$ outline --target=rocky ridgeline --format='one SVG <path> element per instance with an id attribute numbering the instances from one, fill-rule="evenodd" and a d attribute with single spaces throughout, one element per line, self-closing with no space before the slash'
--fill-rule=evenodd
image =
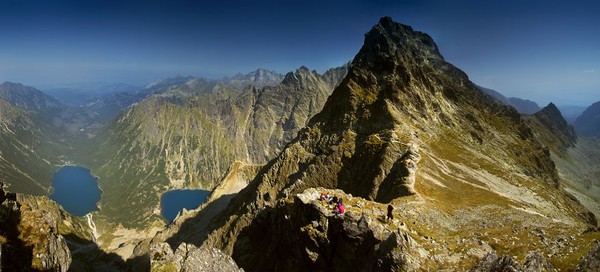
<path id="1" fill-rule="evenodd" d="M 597 232 L 576 235 L 566 242 L 558 238 L 581 232 L 595 222 L 586 210 L 560 188 L 558 175 L 549 151 L 540 144 L 531 129 L 515 109 L 498 103 L 479 91 L 464 73 L 444 60 L 430 36 L 383 17 L 365 37 L 365 43 L 353 61 L 348 74 L 331 95 L 320 113 L 316 114 L 291 142 L 286 145 L 221 212 L 200 211 L 182 224 L 178 231 L 170 236 L 156 239 L 152 243 L 167 241 L 174 249 L 182 243 L 215 247 L 230 255 L 243 268 L 250 271 L 266 269 L 296 270 L 331 267 L 341 270 L 359 267 L 364 270 L 406 268 L 417 269 L 455 267 L 465 269 L 471 267 L 493 249 L 504 255 L 509 253 L 520 260 L 540 244 L 559 244 L 542 249 L 560 269 L 572 269 L 579 257 L 589 250 L 589 242 L 599 236 Z M 352 201 L 348 213 L 342 217 L 331 217 L 318 207 L 294 197 L 308 188 L 336 188 L 363 200 L 364 206 L 354 213 Z M 406 231 L 398 224 L 383 225 L 365 211 L 383 211 L 389 201 L 403 201 Z M 543 239 L 530 234 L 530 228 L 539 228 L 547 233 Z M 413 238 L 410 246 L 391 236 Z M 364 256 L 361 263 L 346 256 Z"/>
<path id="2" fill-rule="evenodd" d="M 539 247 L 532 247 L 520 265 L 514 256 L 504 255 L 498 256 L 493 247 L 498 247 L 499 239 L 513 240 L 510 236 L 520 232 L 515 230 L 505 236 L 490 237 L 486 234 L 454 236 L 452 229 L 431 220 L 432 212 L 425 210 L 414 212 L 410 208 L 418 198 L 407 201 L 398 200 L 394 202 L 394 220 L 386 219 L 387 205 L 348 194 L 338 189 L 309 188 L 301 193 L 283 198 L 260 211 L 249 225 L 242 230 L 244 238 L 229 244 L 214 244 L 233 249 L 232 254 L 238 265 L 249 271 L 281 270 L 288 271 L 330 270 L 335 271 L 417 271 L 425 269 L 436 269 L 453 268 L 466 271 L 470 266 L 472 271 L 557 271 L 548 260 L 572 250 L 577 242 L 573 236 L 554 239 L 551 235 L 540 229 L 533 230 L 541 241 Z M 171 266 L 180 271 L 186 265 L 202 265 L 202 261 L 189 252 L 198 250 L 195 246 L 182 242 L 175 251 L 170 250 L 174 240 L 168 240 L 171 245 L 158 240 L 150 246 L 152 270 L 161 271 Z M 320 199 L 322 192 L 343 199 L 346 213 L 337 215 L 333 213 L 332 205 Z M 582 259 L 580 265 L 597 262 L 599 258 L 592 253 Z M 212 239 L 228 235 L 217 230 Z M 228 261 L 223 265 L 218 261 L 214 266 L 229 267 Z M 437 214 L 439 220 L 452 220 Z M 213 240 L 201 246 L 208 249 Z M 195 232 L 187 228 L 188 235 Z M 200 212 L 199 216 L 207 215 Z"/>
<path id="3" fill-rule="evenodd" d="M 388 223 L 384 222 L 385 206 L 347 194 L 340 190 L 317 188 L 311 188 L 301 193 L 281 200 L 274 206 L 265 208 L 251 225 L 244 230 L 246 238 L 235 243 L 233 256 L 242 267 L 247 267 L 249 271 L 268 270 L 303 271 L 316 270 L 348 271 L 352 270 L 363 271 L 385 271 L 414 270 L 420 267 L 421 256 L 424 250 L 412 237 L 411 231 L 398 218 Z M 319 199 L 323 191 L 342 199 L 347 212 L 337 215 L 332 212 L 332 206 Z M 257 246 L 268 250 L 257 250 Z"/>

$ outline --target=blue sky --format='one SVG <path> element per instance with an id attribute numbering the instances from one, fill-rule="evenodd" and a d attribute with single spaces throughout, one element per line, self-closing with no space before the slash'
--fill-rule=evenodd
<path id="1" fill-rule="evenodd" d="M 432 35 L 446 59 L 465 71 L 475 83 L 497 90 L 506 95 L 535 100 L 542 106 L 548 103 L 588 105 L 600 98 L 600 1 L 355 1 L 351 0 L 307 1 L 99 1 L 1 0 L 0 5 L 0 81 L 18 82 L 42 88 L 55 84 L 93 82 L 119 82 L 143 84 L 178 75 L 192 75 L 212 78 L 247 72 L 260 67 L 285 73 L 303 65 L 321 72 L 351 60 L 361 47 L 364 35 L 382 16 L 390 16 L 395 20 Z"/>

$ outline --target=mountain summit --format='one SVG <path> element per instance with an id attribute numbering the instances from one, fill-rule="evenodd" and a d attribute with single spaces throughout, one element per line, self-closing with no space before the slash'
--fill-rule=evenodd
<path id="1" fill-rule="evenodd" d="M 165 238 L 175 249 L 180 243 L 209 244 L 231 255 L 240 266 L 249 271 L 270 270 L 302 271 L 307 270 L 415 270 L 426 268 L 471 267 L 493 247 L 505 254 L 515 254 L 512 248 L 522 249 L 517 255 L 524 260 L 532 243 L 530 227 L 556 232 L 579 232 L 596 220 L 560 188 L 558 175 L 548 151 L 535 138 L 531 130 L 514 108 L 498 103 L 478 90 L 465 73 L 445 61 L 431 37 L 385 17 L 366 34 L 364 45 L 352 62 L 350 71 L 328 99 L 324 107 L 273 160 L 269 162 L 220 214 L 215 216 L 210 204 L 195 216 L 157 237 L 155 243 Z M 320 192 L 327 191 L 344 198 L 348 213 L 334 217 L 328 207 L 317 201 Z M 387 203 L 397 206 L 401 218 L 382 224 Z M 571 258 L 566 254 L 555 257 L 560 260 Z M 517 234 L 527 238 L 512 240 Z"/>

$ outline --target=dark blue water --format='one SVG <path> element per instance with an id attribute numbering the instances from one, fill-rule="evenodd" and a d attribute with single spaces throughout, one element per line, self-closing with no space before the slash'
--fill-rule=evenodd
<path id="1" fill-rule="evenodd" d="M 206 198 L 210 192 L 205 190 L 173 190 L 167 192 L 162 195 L 161 200 L 161 212 L 163 216 L 168 222 L 172 222 L 180 211 L 184 208 L 188 210 L 194 209 L 204 202 Z"/>
<path id="2" fill-rule="evenodd" d="M 55 173 L 52 184 L 54 191 L 50 198 L 54 200 L 58 203 L 68 212 L 77 216 L 82 216 L 92 211 L 97 210 L 97 202 L 100 200 L 101 194 L 98 184 L 97 179 L 91 175 L 90 170 L 82 167 L 72 166 L 65 166 Z"/>

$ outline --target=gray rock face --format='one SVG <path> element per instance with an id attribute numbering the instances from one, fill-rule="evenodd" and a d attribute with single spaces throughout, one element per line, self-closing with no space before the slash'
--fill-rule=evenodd
<path id="1" fill-rule="evenodd" d="M 300 194 L 292 195 L 273 206 L 265 208 L 249 226 L 245 228 L 243 238 L 234 242 L 232 256 L 240 266 L 249 271 L 326 271 L 411 271 L 417 269 L 414 252 L 417 245 L 413 239 L 401 230 L 392 231 L 372 215 L 361 214 L 347 209 L 345 214 L 335 215 L 319 198 L 322 189 L 311 188 Z M 358 200 L 340 190 L 329 190 L 330 194 L 343 198 L 347 207 Z"/>
<path id="2" fill-rule="evenodd" d="M 530 272 L 550 272 L 555 271 L 555 269 L 552 264 L 547 261 L 540 253 L 536 252 L 531 252 L 527 257 L 523 265 L 523 271 Z"/>
<path id="3" fill-rule="evenodd" d="M 483 258 L 479 263 L 469 270 L 471 272 L 507 272 L 511 271 L 520 272 L 551 272 L 555 271 L 554 267 L 540 254 L 532 251 L 527 257 L 522 267 L 515 260 L 508 256 L 497 256 L 495 252 L 491 252 Z"/>
<path id="4" fill-rule="evenodd" d="M 588 253 L 580 262 L 574 271 L 579 272 L 584 272 L 600 271 L 600 245 L 598 245 Z"/>
<path id="5" fill-rule="evenodd" d="M 174 253 L 167 243 L 153 245 L 150 252 L 151 260 L 151 271 L 179 271 L 184 272 L 203 271 L 210 272 L 231 271 L 244 271 L 238 267 L 231 257 L 227 255 L 215 248 L 203 247 L 198 248 L 194 245 L 182 243 Z"/>

